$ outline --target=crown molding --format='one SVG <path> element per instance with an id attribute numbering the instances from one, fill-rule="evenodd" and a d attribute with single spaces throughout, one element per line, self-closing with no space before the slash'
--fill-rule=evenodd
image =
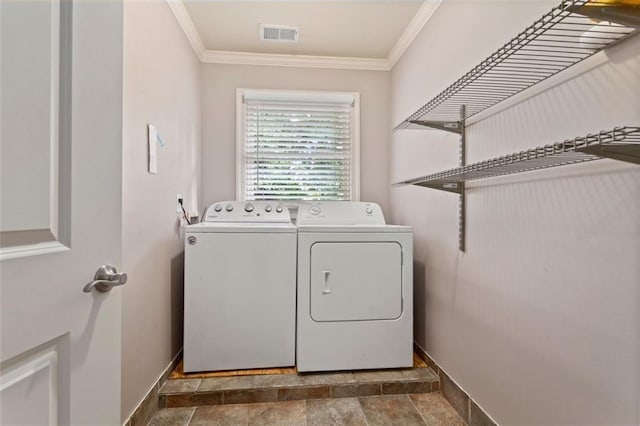
<path id="1" fill-rule="evenodd" d="M 389 63 L 389 69 L 392 69 L 407 49 L 412 43 L 425 25 L 430 19 L 441 4 L 443 0 L 425 0 L 420 8 L 398 40 L 388 55 L 387 60 Z"/>
<path id="2" fill-rule="evenodd" d="M 319 56 L 253 53 L 226 51 L 221 51 L 205 50 L 202 63 L 215 64 L 255 65 L 314 68 L 361 70 L 389 71 L 390 67 L 387 59 L 364 58 L 342 57 Z"/>
<path id="3" fill-rule="evenodd" d="M 206 50 L 201 38 L 191 18 L 186 9 L 182 0 L 166 0 L 171 10 L 175 16 L 179 24 L 186 36 L 199 60 L 202 61 Z"/>
<path id="4" fill-rule="evenodd" d="M 370 58 L 340 57 L 304 55 L 271 54 L 225 51 L 207 50 L 186 9 L 182 0 L 166 0 L 201 63 L 218 64 L 253 65 L 315 68 L 361 70 L 384 71 L 390 71 L 423 28 L 426 23 L 444 0 L 425 0 L 420 8 L 392 49 L 388 57 L 384 59 Z"/>

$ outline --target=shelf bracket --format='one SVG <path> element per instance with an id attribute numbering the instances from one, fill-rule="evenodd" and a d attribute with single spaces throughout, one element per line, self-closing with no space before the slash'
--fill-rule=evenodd
<path id="1" fill-rule="evenodd" d="M 433 189 L 441 190 L 458 194 L 462 194 L 464 189 L 464 183 L 460 182 L 434 183 L 427 182 L 425 183 L 418 183 L 414 185 L 430 188 Z"/>
<path id="2" fill-rule="evenodd" d="M 458 134 L 462 134 L 464 130 L 464 125 L 463 121 L 446 121 L 424 120 L 410 120 L 409 123 L 432 128 L 440 130 L 454 133 Z"/>
<path id="3" fill-rule="evenodd" d="M 459 193 L 459 249 L 461 252 L 465 252 L 466 246 L 466 205 L 465 182 L 457 182 Z M 464 167 L 466 164 L 466 105 L 461 105 L 460 110 L 459 131 L 460 137 L 459 162 L 460 167 Z"/>
<path id="4" fill-rule="evenodd" d="M 640 165 L 640 144 L 627 144 L 615 143 L 617 144 L 587 146 L 575 149 L 576 151 L 600 156 L 606 158 L 627 162 Z"/>

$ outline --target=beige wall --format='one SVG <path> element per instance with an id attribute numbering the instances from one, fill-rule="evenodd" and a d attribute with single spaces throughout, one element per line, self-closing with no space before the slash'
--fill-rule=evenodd
<path id="1" fill-rule="evenodd" d="M 468 190 L 467 223 L 467 252 L 458 252 L 457 195 L 418 187 L 404 187 L 391 189 L 392 218 L 398 223 L 414 225 L 416 341 L 500 424 L 638 424 L 640 353 L 638 332 L 640 320 L 640 167 L 608 160 L 591 163 L 474 182 Z M 640 38 L 635 36 L 543 86 L 546 90 L 535 96 L 528 95 L 475 121 L 468 129 L 468 162 L 476 161 L 621 125 L 640 124 Z M 392 72 L 392 122 L 393 126 L 558 2 L 444 2 Z M 403 131 L 393 134 L 391 178 L 392 182 L 457 166 L 457 137 L 439 131 Z"/>
<path id="2" fill-rule="evenodd" d="M 202 181 L 203 206 L 222 200 L 235 200 L 235 155 L 236 143 L 235 134 L 236 88 L 347 91 L 360 93 L 361 109 L 361 200 L 379 203 L 385 213 L 389 214 L 388 204 L 389 192 L 389 141 L 391 136 L 389 117 L 390 93 L 390 72 L 334 70 L 260 66 L 207 64 L 203 66 Z"/>
<path id="3" fill-rule="evenodd" d="M 176 194 L 182 193 L 187 209 L 195 209 L 199 202 L 200 146 L 200 64 L 166 2 L 124 2 L 124 131 L 123 154 L 123 270 L 129 274 L 129 281 L 122 291 L 122 419 L 128 417 L 182 346 L 182 293 L 183 289 L 182 242 L 177 231 Z M 165 145 L 158 149 L 158 175 L 147 174 L 147 122 L 156 125 Z"/>

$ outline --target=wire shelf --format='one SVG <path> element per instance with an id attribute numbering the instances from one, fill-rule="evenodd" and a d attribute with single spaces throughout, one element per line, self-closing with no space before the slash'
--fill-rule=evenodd
<path id="1" fill-rule="evenodd" d="M 610 158 L 640 164 L 640 127 L 625 126 L 560 142 L 531 149 L 496 158 L 396 183 L 394 186 L 417 185 L 458 193 L 462 193 L 464 189 L 463 183 L 467 181 L 541 169 L 564 165 L 575 164 L 605 158 Z"/>
<path id="2" fill-rule="evenodd" d="M 394 128 L 394 131 L 407 128 L 424 128 L 428 121 L 456 122 L 460 120 L 459 111 L 462 105 L 466 105 L 466 119 L 562 71 L 635 32 L 640 24 L 640 8 L 636 5 L 613 5 L 603 0 L 563 0 L 560 5 L 555 7 L 454 83 L 439 94 Z"/>

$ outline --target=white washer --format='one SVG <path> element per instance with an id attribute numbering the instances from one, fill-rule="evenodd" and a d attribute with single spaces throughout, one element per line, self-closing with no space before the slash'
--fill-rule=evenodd
<path id="1" fill-rule="evenodd" d="M 377 204 L 360 202 L 302 202 L 298 214 L 298 295 L 296 364 L 298 371 L 323 371 L 409 367 L 413 366 L 413 322 L 412 227 L 386 225 L 381 209 Z"/>
<path id="2" fill-rule="evenodd" d="M 213 203 L 207 210 L 202 223 L 186 227 L 185 244 L 184 372 L 293 366 L 295 362 L 296 244 L 296 228 L 292 223 L 288 209 L 277 202 L 232 202 Z"/>

